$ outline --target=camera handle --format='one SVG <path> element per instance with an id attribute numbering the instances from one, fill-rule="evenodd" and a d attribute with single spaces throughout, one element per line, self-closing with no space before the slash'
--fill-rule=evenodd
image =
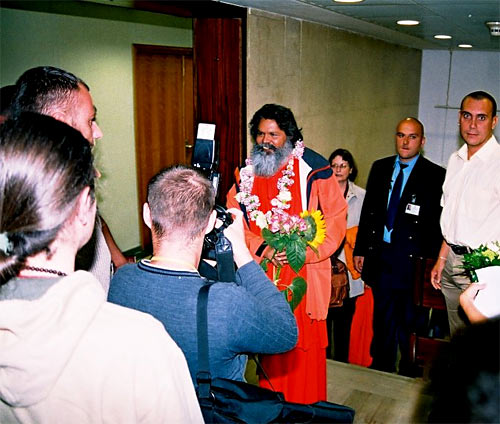
<path id="1" fill-rule="evenodd" d="M 217 265 L 218 281 L 225 282 L 235 282 L 235 270 L 232 247 L 231 243 L 224 235 L 221 230 L 217 235 L 217 240 L 215 244 L 215 254 Z"/>

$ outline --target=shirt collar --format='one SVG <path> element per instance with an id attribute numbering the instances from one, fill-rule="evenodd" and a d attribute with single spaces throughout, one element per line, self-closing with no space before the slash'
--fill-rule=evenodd
<path id="1" fill-rule="evenodd" d="M 467 147 L 466 143 L 459 149 L 457 153 L 460 158 L 465 161 L 471 160 L 477 157 L 479 160 L 484 161 L 490 157 L 498 143 L 494 135 L 492 135 L 488 140 L 472 157 L 473 158 L 468 159 Z"/>
<path id="2" fill-rule="evenodd" d="M 404 171 L 410 172 L 413 168 L 414 167 L 416 162 L 420 156 L 420 154 L 417 154 L 411 161 L 403 163 L 407 166 Z M 399 155 L 396 156 L 395 167 L 397 167 L 398 169 L 400 168 L 400 164 L 402 163 Z"/>

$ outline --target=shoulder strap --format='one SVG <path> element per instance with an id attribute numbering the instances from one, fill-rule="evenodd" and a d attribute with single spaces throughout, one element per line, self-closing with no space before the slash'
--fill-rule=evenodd
<path id="1" fill-rule="evenodd" d="M 196 377 L 198 385 L 198 396 L 201 398 L 209 398 L 211 378 L 209 363 L 208 340 L 208 325 L 207 314 L 208 294 L 211 286 L 214 282 L 209 282 L 201 287 L 198 294 L 197 303 L 197 312 L 196 316 L 197 322 L 197 333 L 198 355 L 198 371 Z"/>

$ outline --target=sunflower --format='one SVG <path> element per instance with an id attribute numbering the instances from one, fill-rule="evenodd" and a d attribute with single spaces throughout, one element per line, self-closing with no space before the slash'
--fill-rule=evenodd
<path id="1" fill-rule="evenodd" d="M 320 210 L 314 210 L 310 212 L 306 210 L 301 213 L 300 216 L 302 218 L 306 221 L 308 225 L 308 229 L 305 233 L 305 238 L 308 244 L 315 250 L 319 245 L 323 243 L 326 236 L 326 224 L 322 214 Z"/>

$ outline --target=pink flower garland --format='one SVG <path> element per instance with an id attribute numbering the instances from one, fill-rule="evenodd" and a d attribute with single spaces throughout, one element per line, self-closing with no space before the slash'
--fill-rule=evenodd
<path id="1" fill-rule="evenodd" d="M 294 177 L 293 166 L 295 158 L 299 160 L 302 158 L 304 151 L 304 144 L 302 140 L 298 140 L 289 159 L 286 167 L 282 172 L 283 176 L 277 180 L 278 195 L 271 200 L 272 210 L 264 213 L 258 209 L 261 205 L 259 197 L 251 193 L 254 181 L 254 176 L 252 162 L 250 158 L 246 159 L 246 166 L 240 170 L 240 175 L 241 179 L 240 184 L 240 191 L 236 194 L 235 199 L 246 208 L 249 218 L 257 224 L 261 228 L 267 228 L 271 225 L 271 231 L 275 232 L 285 224 L 285 227 L 299 223 L 293 223 L 289 221 L 294 217 L 290 217 L 286 210 L 290 208 L 291 194 L 289 189 L 294 183 Z"/>

